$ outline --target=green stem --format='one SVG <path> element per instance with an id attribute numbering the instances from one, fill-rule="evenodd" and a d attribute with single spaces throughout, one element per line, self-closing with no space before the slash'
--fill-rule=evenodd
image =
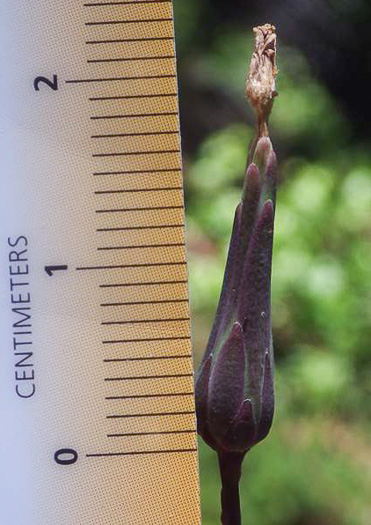
<path id="1" fill-rule="evenodd" d="M 241 475 L 241 467 L 244 453 L 239 453 L 219 452 L 218 455 L 222 486 L 221 495 L 221 505 L 222 509 L 221 520 L 222 525 L 241 525 L 240 497 L 239 494 L 239 483 Z"/>

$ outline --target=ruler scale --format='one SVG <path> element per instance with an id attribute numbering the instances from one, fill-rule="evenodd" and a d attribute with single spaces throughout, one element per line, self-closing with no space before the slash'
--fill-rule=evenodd
<path id="1" fill-rule="evenodd" d="M 0 5 L 0 61 L 4 73 L 0 79 L 1 235 L 1 355 L 0 376 L 2 427 L 0 442 L 1 472 L 0 521 L 3 525 L 168 524 L 200 524 L 197 456 L 187 283 L 181 161 L 172 5 L 170 0 L 93 1 L 14 0 Z"/>

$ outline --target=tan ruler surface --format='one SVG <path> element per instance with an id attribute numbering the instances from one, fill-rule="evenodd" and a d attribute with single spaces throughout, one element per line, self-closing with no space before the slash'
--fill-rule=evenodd
<path id="1" fill-rule="evenodd" d="M 2 427 L 0 442 L 1 479 L 0 523 L 4 525 L 200 524 L 197 458 L 184 227 L 184 216 L 172 5 L 170 1 L 46 0 L 14 0 L 0 4 L 0 134 L 1 181 L 0 228 L 1 235 L 0 404 Z"/>

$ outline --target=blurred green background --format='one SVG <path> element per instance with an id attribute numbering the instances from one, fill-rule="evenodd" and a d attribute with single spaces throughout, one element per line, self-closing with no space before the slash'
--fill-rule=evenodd
<path id="1" fill-rule="evenodd" d="M 269 11 L 270 19 L 259 18 L 262 11 L 246 2 L 242 11 L 239 3 L 234 16 L 224 16 L 212 1 L 174 0 L 185 174 L 189 270 L 195 364 L 197 368 L 206 345 L 219 295 L 234 211 L 240 197 L 248 145 L 254 134 L 254 118 L 244 97 L 245 76 L 252 49 L 251 28 L 258 22 L 277 23 L 279 40 L 279 93 L 271 118 L 271 136 L 280 164 L 280 184 L 277 200 L 272 286 L 272 316 L 276 366 L 276 386 L 277 404 L 273 427 L 267 439 L 249 453 L 244 463 L 241 491 L 243 523 L 252 525 L 371 525 L 371 355 L 369 342 L 371 334 L 371 261 L 370 238 L 371 182 L 370 131 L 358 106 L 357 91 L 346 92 L 340 76 L 338 85 L 321 74 L 322 61 L 316 67 L 316 55 L 306 53 L 305 42 L 312 34 L 286 30 L 284 15 L 275 20 L 275 10 Z M 219 477 L 215 453 L 200 441 L 202 525 L 216 525 L 219 521 Z M 328 2 L 341 23 L 344 16 L 365 16 L 366 3 L 339 2 Z M 348 4 L 348 15 L 343 9 Z"/>

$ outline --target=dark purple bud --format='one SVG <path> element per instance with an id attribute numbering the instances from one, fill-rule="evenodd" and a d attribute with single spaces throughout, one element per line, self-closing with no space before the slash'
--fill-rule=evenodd
<path id="1" fill-rule="evenodd" d="M 249 151 L 248 166 L 245 177 L 242 199 L 236 210 L 222 290 L 212 330 L 196 381 L 196 409 L 199 434 L 218 454 L 222 485 L 221 499 L 222 507 L 222 525 L 242 525 L 239 498 L 239 481 L 241 473 L 241 466 L 245 453 L 267 435 L 270 429 L 274 412 L 273 355 L 270 314 L 270 289 L 275 197 L 277 178 L 277 165 L 268 130 L 268 118 L 276 95 L 275 80 L 277 72 L 276 63 L 276 34 L 274 25 L 266 24 L 255 28 L 255 48 L 251 61 L 247 80 L 246 93 L 256 113 L 258 122 L 258 135 Z"/>
<path id="2" fill-rule="evenodd" d="M 246 172 L 242 200 L 236 211 L 222 291 L 215 320 L 208 344 L 196 381 L 196 407 L 199 433 L 207 443 L 219 453 L 244 453 L 266 436 L 271 426 L 274 406 L 273 371 L 273 353 L 270 314 L 270 289 L 275 193 L 277 174 L 276 159 L 269 137 L 263 137 L 257 141 L 251 162 Z"/>

